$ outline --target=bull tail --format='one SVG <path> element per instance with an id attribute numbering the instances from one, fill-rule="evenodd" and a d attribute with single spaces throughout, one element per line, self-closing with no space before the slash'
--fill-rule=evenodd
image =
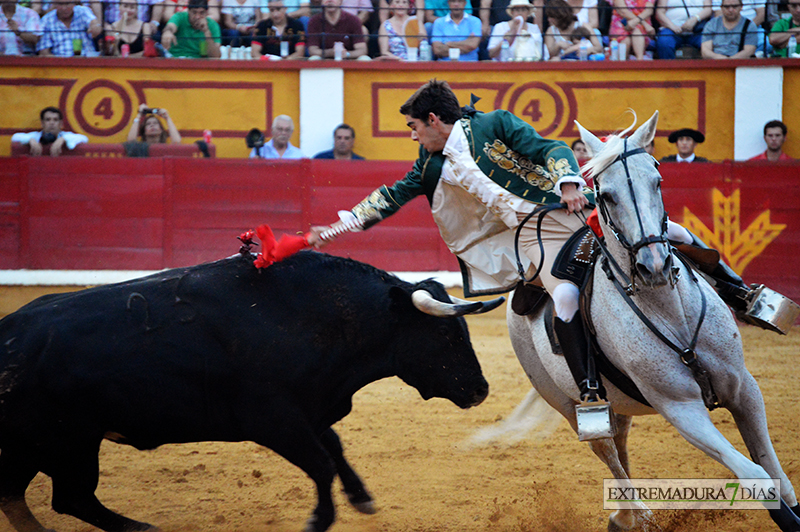
<path id="1" fill-rule="evenodd" d="M 466 442 L 467 447 L 479 447 L 501 442 L 511 444 L 527 438 L 538 440 L 543 440 L 555 431 L 562 418 L 561 414 L 551 407 L 538 392 L 534 387 L 529 392 L 523 400 L 512 412 L 508 417 L 496 423 L 477 430 Z"/>

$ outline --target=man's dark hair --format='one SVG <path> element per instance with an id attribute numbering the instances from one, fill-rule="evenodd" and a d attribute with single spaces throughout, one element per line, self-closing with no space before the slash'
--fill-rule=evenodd
<path id="1" fill-rule="evenodd" d="M 354 129 L 349 125 L 345 123 L 342 123 L 335 128 L 333 134 L 335 138 L 335 136 L 337 131 L 342 129 L 350 131 L 351 134 L 353 138 L 354 139 L 356 135 Z"/>
<path id="2" fill-rule="evenodd" d="M 43 121 L 44 119 L 45 114 L 49 112 L 57 114 L 59 118 L 59 120 L 63 120 L 63 115 L 61 111 L 57 108 L 52 106 L 49 106 L 45 108 L 40 112 L 40 120 Z"/>
<path id="3" fill-rule="evenodd" d="M 776 127 L 780 128 L 784 136 L 787 134 L 787 127 L 782 121 L 778 120 L 772 120 L 765 124 L 763 133 L 766 135 L 767 129 Z"/>
<path id="4" fill-rule="evenodd" d="M 416 91 L 400 108 L 400 113 L 427 122 L 430 113 L 437 115 L 444 124 L 455 124 L 462 116 L 462 111 L 457 98 L 446 81 L 440 81 L 432 79 Z"/>
<path id="5" fill-rule="evenodd" d="M 199 8 L 208 9 L 208 4 L 207 0 L 189 0 L 188 5 L 188 9 Z"/>

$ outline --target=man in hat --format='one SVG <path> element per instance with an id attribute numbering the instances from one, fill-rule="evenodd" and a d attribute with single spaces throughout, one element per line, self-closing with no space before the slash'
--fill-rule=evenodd
<path id="1" fill-rule="evenodd" d="M 703 134 L 699 131 L 688 128 L 684 128 L 674 132 L 669 135 L 668 140 L 671 143 L 676 144 L 679 154 L 667 156 L 661 159 L 661 162 L 685 162 L 689 163 L 696 162 L 709 162 L 706 158 L 696 156 L 694 152 L 696 145 L 704 142 L 705 138 Z"/>
<path id="2" fill-rule="evenodd" d="M 489 57 L 497 61 L 504 60 L 501 58 L 502 42 L 507 42 L 511 53 L 514 58 L 520 57 L 529 60 L 545 60 L 549 59 L 548 49 L 542 45 L 543 38 L 539 26 L 527 21 L 534 12 L 534 6 L 527 0 L 511 0 L 507 12 L 512 18 L 508 20 L 499 22 L 493 27 L 487 47 Z M 542 49 L 545 54 L 542 58 Z"/>

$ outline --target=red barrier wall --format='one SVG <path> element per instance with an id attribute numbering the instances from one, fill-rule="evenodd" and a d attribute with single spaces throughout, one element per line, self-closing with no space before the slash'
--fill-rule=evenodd
<path id="1" fill-rule="evenodd" d="M 230 159 L 149 158 L 145 159 L 93 158 L 21 158 L 0 158 L 0 269 L 94 269 L 149 270 L 194 264 L 231 255 L 238 250 L 237 234 L 268 222 L 276 234 L 306 231 L 311 225 L 334 222 L 337 209 L 348 209 L 380 185 L 401 178 L 411 165 L 407 162 L 357 162 L 306 160 L 288 162 Z M 664 198 L 670 216 L 722 251 L 724 258 L 750 282 L 762 282 L 792 298 L 800 301 L 800 274 L 792 264 L 800 254 L 800 163 L 723 163 L 715 164 L 665 164 L 659 167 L 664 178 Z M 391 271 L 416 271 L 457 270 L 456 261 L 442 244 L 425 199 L 417 198 L 394 216 L 360 235 L 345 235 L 325 251 L 351 257 Z"/>

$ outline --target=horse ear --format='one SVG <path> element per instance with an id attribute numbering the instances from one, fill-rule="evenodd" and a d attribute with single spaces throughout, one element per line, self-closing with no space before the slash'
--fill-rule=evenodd
<path id="1" fill-rule="evenodd" d="M 644 147 L 650 144 L 650 143 L 655 137 L 658 118 L 658 111 L 655 111 L 652 117 L 646 122 L 639 127 L 631 137 L 630 142 L 635 146 Z"/>
<path id="2" fill-rule="evenodd" d="M 592 133 L 584 128 L 581 124 L 575 121 L 575 123 L 579 131 L 582 140 L 587 147 L 589 151 L 592 156 L 596 156 L 604 147 L 604 143 L 597 137 Z"/>

